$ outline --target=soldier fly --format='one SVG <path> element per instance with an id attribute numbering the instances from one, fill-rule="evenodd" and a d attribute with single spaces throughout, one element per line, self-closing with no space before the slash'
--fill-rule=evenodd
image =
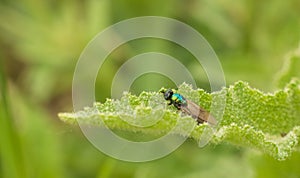
<path id="1" fill-rule="evenodd" d="M 164 99 L 168 101 L 169 101 L 168 105 L 172 105 L 172 104 L 179 110 L 191 116 L 196 120 L 198 124 L 200 124 L 204 122 L 206 122 L 212 125 L 216 125 L 217 123 L 216 119 L 208 112 L 202 108 L 200 106 L 189 100 L 184 98 L 181 94 L 177 93 L 176 90 L 162 88 L 159 92 L 164 94 Z"/>

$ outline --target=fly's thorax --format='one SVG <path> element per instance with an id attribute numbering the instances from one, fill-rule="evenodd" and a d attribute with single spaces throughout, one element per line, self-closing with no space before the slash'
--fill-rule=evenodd
<path id="1" fill-rule="evenodd" d="M 172 95 L 172 100 L 184 101 L 185 99 L 181 94 L 175 93 Z"/>
<path id="2" fill-rule="evenodd" d="M 174 103 L 175 103 L 180 106 L 183 105 L 185 105 L 187 103 L 185 98 L 181 95 L 177 93 L 176 93 L 174 94 L 173 94 L 171 99 L 173 102 Z"/>

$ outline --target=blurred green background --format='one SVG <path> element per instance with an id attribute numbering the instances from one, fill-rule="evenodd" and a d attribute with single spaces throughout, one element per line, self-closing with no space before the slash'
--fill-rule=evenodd
<path id="1" fill-rule="evenodd" d="M 63 0 L 46 0 L 42 1 L 32 0 L 15 1 L 3 0 L 0 3 L 0 70 L 1 74 L 0 83 L 0 136 L 1 140 L 0 151 L 0 177 L 38 177 L 49 178 L 62 177 L 66 178 L 97 177 L 250 177 L 300 177 L 300 153 L 295 153 L 288 161 L 280 162 L 249 149 L 224 144 L 200 149 L 194 141 L 188 141 L 170 155 L 155 161 L 144 163 L 129 163 L 113 159 L 100 152 L 90 144 L 82 134 L 78 126 L 69 126 L 59 120 L 57 113 L 63 111 L 72 111 L 71 89 L 73 72 L 78 58 L 86 45 L 98 32 L 115 23 L 128 18 L 148 15 L 175 18 L 193 27 L 205 37 L 214 49 L 221 61 L 228 86 L 238 80 L 248 81 L 250 85 L 267 92 L 275 91 L 276 87 L 272 81 L 282 65 L 285 54 L 298 47 L 300 36 L 300 0 L 283 1 L 279 0 L 255 1 L 245 0 L 241 1 L 225 0 L 220 1 L 198 0 L 182 1 L 178 0 L 152 1 L 128 0 Z M 196 76 L 197 84 L 208 90 L 209 85 L 205 76 L 199 76 L 199 66 L 195 67 L 196 62 L 188 52 L 173 44 L 158 39 L 143 39 L 129 42 L 115 50 L 108 58 L 99 74 L 96 84 L 96 100 L 103 102 L 110 94 L 110 87 L 114 74 L 123 63 L 132 56 L 145 52 L 155 51 L 169 54 L 179 59 Z M 144 90 L 156 90 L 163 86 L 174 86 L 172 82 L 165 78 L 156 74 L 147 74 L 136 80 L 131 89 L 134 94 Z"/>

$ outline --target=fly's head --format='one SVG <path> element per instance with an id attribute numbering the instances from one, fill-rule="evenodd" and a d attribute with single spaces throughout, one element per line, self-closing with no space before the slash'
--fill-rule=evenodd
<path id="1" fill-rule="evenodd" d="M 174 93 L 175 92 L 171 89 L 168 89 L 162 88 L 159 92 L 164 94 L 164 98 L 165 100 L 169 100 L 170 101 L 172 97 L 172 96 Z"/>

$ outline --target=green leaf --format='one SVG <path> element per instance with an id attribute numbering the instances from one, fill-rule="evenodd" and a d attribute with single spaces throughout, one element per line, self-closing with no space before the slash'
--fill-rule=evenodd
<path id="1" fill-rule="evenodd" d="M 191 138 L 198 141 L 204 131 L 212 132 L 213 136 L 210 142 L 214 144 L 218 144 L 224 141 L 241 146 L 254 148 L 270 155 L 279 160 L 286 160 L 296 148 L 298 144 L 300 133 L 300 81 L 294 78 L 285 88 L 274 93 L 264 93 L 256 89 L 251 88 L 246 82 L 239 81 L 233 85 L 216 92 L 210 94 L 201 89 L 193 90 L 191 86 L 186 84 L 179 86 L 178 92 L 187 98 L 195 102 L 208 111 L 212 111 L 212 113 L 217 119 L 219 123 L 215 130 L 207 123 L 196 125 L 189 136 Z M 184 136 L 187 136 L 187 128 L 196 122 L 189 116 L 183 114 L 172 106 L 168 106 L 162 95 L 157 92 L 142 92 L 138 97 L 126 92 L 120 100 L 107 99 L 106 103 L 95 103 L 93 107 L 86 107 L 84 110 L 73 113 L 59 113 L 59 117 L 64 121 L 68 123 L 74 124 L 78 122 L 90 125 L 101 125 L 105 124 L 109 129 L 133 132 L 137 132 L 145 134 L 163 135 L 167 133 L 179 122 L 176 128 L 172 133 Z M 214 110 L 219 107 L 217 105 L 226 99 L 226 103 L 223 115 Z"/>
<path id="2" fill-rule="evenodd" d="M 298 48 L 298 49 L 295 50 L 286 55 L 283 66 L 281 70 L 277 75 L 276 80 L 278 86 L 280 87 L 284 87 L 285 84 L 295 77 L 300 78 L 300 70 L 299 72 L 300 64 L 300 44 Z"/>

